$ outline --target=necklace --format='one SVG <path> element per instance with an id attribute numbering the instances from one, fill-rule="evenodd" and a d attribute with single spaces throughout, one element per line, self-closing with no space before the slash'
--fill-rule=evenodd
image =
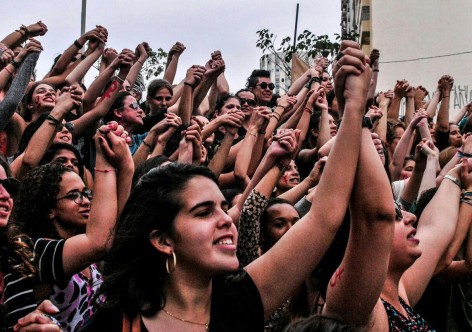
<path id="1" fill-rule="evenodd" d="M 196 325 L 205 326 L 205 331 L 209 331 L 209 322 L 203 323 L 196 322 L 187 320 L 176 316 L 164 308 L 162 310 L 168 315 L 173 318 L 181 321 L 185 323 L 188 323 Z"/>

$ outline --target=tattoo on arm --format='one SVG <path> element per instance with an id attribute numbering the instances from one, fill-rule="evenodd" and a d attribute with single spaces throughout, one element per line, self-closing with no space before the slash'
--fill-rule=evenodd
<path id="1" fill-rule="evenodd" d="M 337 282 L 337 281 L 341 279 L 341 276 L 344 270 L 344 268 L 343 267 L 339 267 L 333 275 L 330 280 L 330 286 L 334 288 Z"/>

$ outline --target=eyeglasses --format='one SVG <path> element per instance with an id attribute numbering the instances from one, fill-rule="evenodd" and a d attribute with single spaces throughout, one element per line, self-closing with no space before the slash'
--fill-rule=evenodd
<path id="1" fill-rule="evenodd" d="M 57 129 L 59 132 L 63 130 L 64 126 L 69 132 L 72 132 L 74 128 L 74 127 L 73 123 L 69 122 L 63 124 L 60 124 L 58 127 L 57 125 Z"/>
<path id="2" fill-rule="evenodd" d="M 239 98 L 240 103 L 242 106 L 245 102 L 246 103 L 250 106 L 256 106 L 256 101 L 252 99 L 243 98 Z"/>
<path id="3" fill-rule="evenodd" d="M 402 214 L 400 205 L 396 202 L 394 202 L 395 210 L 395 219 L 399 221 L 403 219 L 403 215 Z"/>
<path id="4" fill-rule="evenodd" d="M 271 90 L 272 90 L 276 87 L 275 86 L 273 83 L 269 83 L 263 82 L 259 84 L 256 84 L 256 86 L 260 86 L 262 90 L 263 88 L 264 90 L 268 88 Z"/>
<path id="5" fill-rule="evenodd" d="M 134 102 L 128 105 L 128 106 L 132 108 L 133 110 L 137 110 L 140 109 L 140 105 L 136 102 Z M 124 106 L 123 106 L 119 108 L 117 108 L 118 110 L 127 107 L 125 104 Z"/>
<path id="6" fill-rule="evenodd" d="M 74 191 L 62 197 L 56 199 L 56 201 L 58 201 L 64 199 L 72 200 L 78 205 L 82 204 L 84 196 L 91 202 L 93 198 L 93 194 L 92 190 L 88 189 L 84 189 L 82 192 L 78 191 Z"/>
<path id="7" fill-rule="evenodd" d="M 8 178 L 4 179 L 0 179 L 0 185 L 2 185 L 6 191 L 11 195 L 9 196 L 13 196 L 17 194 L 19 189 L 19 181 L 14 178 Z"/>

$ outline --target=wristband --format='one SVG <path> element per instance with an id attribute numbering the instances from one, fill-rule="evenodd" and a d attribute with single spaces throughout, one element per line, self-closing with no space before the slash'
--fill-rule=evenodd
<path id="1" fill-rule="evenodd" d="M 50 114 L 48 114 L 48 117 L 47 115 L 46 119 L 51 122 L 49 123 L 56 125 L 54 126 L 59 126 L 61 123 L 61 121 L 55 118 Z"/>
<path id="2" fill-rule="evenodd" d="M 191 87 L 193 90 L 194 87 L 195 86 L 187 82 L 184 82 L 184 85 Z"/>
<path id="3" fill-rule="evenodd" d="M 372 129 L 373 127 L 373 125 L 371 119 L 369 117 L 365 117 L 363 118 L 362 127 L 365 128 Z"/>
<path id="4" fill-rule="evenodd" d="M 120 76 L 115 76 L 114 79 L 118 81 L 122 84 L 123 84 L 125 80 L 119 77 Z"/>
<path id="5" fill-rule="evenodd" d="M 444 176 L 444 178 L 449 180 L 456 184 L 460 189 L 462 189 L 461 182 L 460 184 L 459 180 L 452 176 L 448 174 Z"/>
<path id="6" fill-rule="evenodd" d="M 319 77 L 314 77 L 310 78 L 310 79 L 305 86 L 308 89 L 310 89 L 312 84 L 316 82 L 319 83 L 321 83 L 321 81 Z"/>
<path id="7" fill-rule="evenodd" d="M 13 74 L 7 67 L 6 65 L 3 69 L 6 70 L 12 77 Z"/>
<path id="8" fill-rule="evenodd" d="M 116 172 L 116 169 L 100 169 L 94 168 L 95 172 L 109 173 L 110 172 Z"/>
<path id="9" fill-rule="evenodd" d="M 83 45 L 78 42 L 78 40 L 76 40 L 75 39 L 74 44 L 78 49 L 82 49 Z"/>
<path id="10" fill-rule="evenodd" d="M 460 150 L 458 150 L 457 153 L 458 157 L 461 158 L 465 157 L 468 158 L 472 158 L 472 154 L 466 153 Z"/>
<path id="11" fill-rule="evenodd" d="M 20 67 L 21 63 L 16 61 L 13 59 L 12 58 L 10 63 L 16 68 L 14 69 L 18 69 Z"/>
<path id="12" fill-rule="evenodd" d="M 152 146 L 143 140 L 142 144 L 143 142 L 143 146 L 144 145 L 150 149 L 151 151 L 153 149 Z"/>

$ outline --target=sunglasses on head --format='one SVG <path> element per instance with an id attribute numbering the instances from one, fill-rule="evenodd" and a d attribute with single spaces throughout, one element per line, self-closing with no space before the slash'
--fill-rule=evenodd
<path id="1" fill-rule="evenodd" d="M 240 104 L 242 105 L 246 103 L 250 106 L 256 106 L 256 101 L 252 99 L 243 98 L 239 98 Z"/>
<path id="2" fill-rule="evenodd" d="M 13 178 L 8 178 L 4 179 L 0 179 L 0 185 L 2 185 L 6 191 L 11 195 L 9 196 L 13 196 L 17 194 L 19 189 L 19 181 Z"/>
<path id="3" fill-rule="evenodd" d="M 260 89 L 265 89 L 270 88 L 268 89 L 272 90 L 276 87 L 275 86 L 273 83 L 269 83 L 263 82 L 259 84 L 256 84 L 256 86 L 260 86 L 262 88 Z"/>

